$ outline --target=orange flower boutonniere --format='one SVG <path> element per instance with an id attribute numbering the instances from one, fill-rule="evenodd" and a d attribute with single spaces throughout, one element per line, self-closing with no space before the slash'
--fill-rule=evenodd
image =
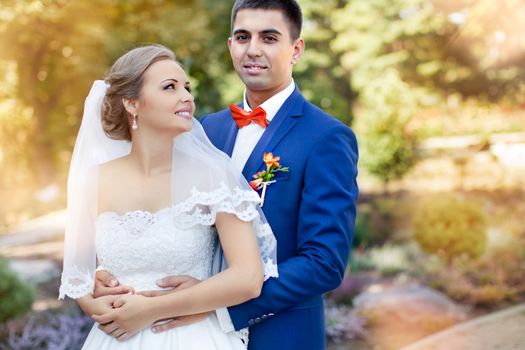
<path id="1" fill-rule="evenodd" d="M 263 160 L 268 168 L 253 175 L 254 180 L 249 183 L 252 188 L 257 191 L 262 189 L 260 207 L 262 207 L 264 203 L 265 195 L 267 186 L 275 182 L 274 178 L 276 172 L 289 172 L 289 167 L 284 167 L 279 163 L 280 157 L 278 156 L 274 157 L 270 151 L 269 153 L 264 153 Z"/>

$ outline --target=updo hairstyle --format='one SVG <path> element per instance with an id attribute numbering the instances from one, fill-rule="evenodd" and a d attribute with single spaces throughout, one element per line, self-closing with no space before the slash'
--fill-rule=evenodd
<path id="1" fill-rule="evenodd" d="M 155 44 L 135 48 L 123 55 L 114 63 L 104 81 L 109 85 L 102 103 L 102 124 L 104 131 L 109 138 L 117 140 L 126 140 L 131 141 L 131 135 L 129 119 L 129 114 L 126 110 L 123 103 L 123 99 L 138 99 L 143 82 L 143 74 L 153 63 L 163 60 L 169 60 L 176 61 L 176 56 L 171 50 L 161 45 Z"/>

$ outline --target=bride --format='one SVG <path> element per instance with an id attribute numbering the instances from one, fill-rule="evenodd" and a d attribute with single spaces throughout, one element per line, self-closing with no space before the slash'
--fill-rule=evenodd
<path id="1" fill-rule="evenodd" d="M 212 146 L 200 125 L 193 117 L 195 108 L 188 78 L 170 50 L 160 45 L 149 45 L 131 50 L 116 61 L 104 82 L 96 80 L 86 101 L 83 120 L 75 146 L 68 181 L 68 217 L 60 298 L 67 296 L 76 299 L 83 311 L 96 321 L 82 349 L 246 349 L 240 337 L 233 333 L 223 333 L 213 312 L 202 321 L 161 333 L 153 333 L 149 327 L 156 322 L 180 316 L 205 312 L 237 304 L 258 296 L 264 279 L 277 276 L 275 238 L 258 205 L 260 199 L 240 174 L 234 171 L 227 156 Z M 156 280 L 167 275 L 188 275 L 204 281 L 191 287 L 153 298 L 137 294 L 93 298 L 94 270 L 105 269 L 137 292 L 157 289 Z M 213 248 L 219 239 L 228 267 L 212 277 Z"/>

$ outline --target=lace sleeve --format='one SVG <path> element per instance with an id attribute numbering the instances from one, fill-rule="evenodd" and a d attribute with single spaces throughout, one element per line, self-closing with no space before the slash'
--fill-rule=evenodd
<path id="1" fill-rule="evenodd" d="M 257 193 L 251 189 L 242 189 L 238 186 L 232 187 L 224 181 L 221 181 L 220 185 L 215 189 L 211 191 L 200 191 L 195 187 L 192 188 L 190 197 L 186 200 L 180 203 L 175 207 L 176 217 L 176 225 L 182 228 L 187 228 L 196 225 L 212 226 L 215 222 L 217 213 L 223 212 L 233 214 L 241 220 L 252 223 L 258 242 L 259 248 L 263 262 L 265 279 L 278 276 L 276 261 L 276 240 L 270 227 L 263 216 L 261 217 L 259 205 L 260 199 Z"/>
<path id="2" fill-rule="evenodd" d="M 61 284 L 59 290 L 59 299 L 64 299 L 66 295 L 73 299 L 77 299 L 93 292 L 94 284 L 94 276 L 90 273 L 86 271 L 82 272 L 78 267 L 74 266 L 67 272 L 62 274 Z"/>

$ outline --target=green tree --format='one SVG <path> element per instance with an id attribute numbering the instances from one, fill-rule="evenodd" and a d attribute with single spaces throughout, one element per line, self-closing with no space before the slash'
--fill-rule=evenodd
<path id="1" fill-rule="evenodd" d="M 333 26 L 336 36 L 332 42 L 333 50 L 343 53 L 340 65 L 352 72 L 352 85 L 358 92 L 371 81 L 380 78 L 386 68 L 394 68 L 399 72 L 401 79 L 411 85 L 426 88 L 429 95 L 432 89 L 442 96 L 452 93 L 458 93 L 465 97 L 474 96 L 495 101 L 509 93 L 519 91 L 525 78 L 525 68 L 521 63 L 525 55 L 525 47 L 520 38 L 520 31 L 525 30 L 525 8 L 520 0 L 505 0 L 497 2 L 486 0 L 475 1 L 461 0 L 454 3 L 436 0 L 353 0 L 343 1 L 345 5 L 332 12 Z"/>
<path id="2" fill-rule="evenodd" d="M 72 131 L 78 124 L 78 117 L 81 113 L 83 99 L 94 74 L 102 72 L 104 68 L 100 59 L 100 46 L 98 42 L 102 33 L 96 21 L 88 23 L 90 18 L 96 18 L 97 9 L 86 7 L 87 3 L 79 2 L 51 1 L 45 3 L 26 0 L 5 4 L 2 10 L 4 14 L 0 20 L 0 60 L 10 68 L 4 74 L 13 74 L 14 78 L 6 80 L 9 85 L 5 88 L 14 108 L 1 111 L 1 133 L 8 138 L 0 140 L 2 149 L 24 149 L 28 154 L 17 154 L 18 158 L 26 156 L 28 165 L 37 178 L 38 183 L 46 184 L 54 180 L 57 170 L 64 161 L 63 151 L 71 146 L 73 138 Z M 18 133 L 12 133 L 13 126 L 18 129 Z M 17 141 L 21 141 L 19 145 L 12 147 Z"/>
<path id="3" fill-rule="evenodd" d="M 381 80 L 374 80 L 363 89 L 360 98 L 362 110 L 356 122 L 356 128 L 359 138 L 362 156 L 360 161 L 368 172 L 382 180 L 386 191 L 389 182 L 403 177 L 415 163 L 416 159 L 417 135 L 414 130 L 410 130 L 410 122 L 416 110 L 416 105 L 414 94 L 406 84 L 402 82 L 395 70 L 387 70 Z"/>
<path id="4" fill-rule="evenodd" d="M 333 29 L 333 13 L 344 6 L 345 2 L 338 0 L 327 0 L 323 1 L 309 0 L 300 1 L 304 17 L 303 35 L 306 43 L 305 53 L 294 69 L 294 76 L 304 95 L 313 103 L 319 106 L 335 117 L 348 124 L 353 122 L 353 103 L 356 97 L 356 93 L 352 88 L 350 78 L 352 72 L 340 64 L 344 53 L 333 49 L 331 43 L 334 39 L 336 34 Z"/>
<path id="5" fill-rule="evenodd" d="M 199 115 L 223 108 L 222 96 L 217 82 L 222 80 L 229 65 L 226 41 L 229 27 L 229 5 L 208 0 L 178 1 L 139 0 L 126 2 L 97 0 L 68 2 L 62 0 L 38 1 L 24 0 L 20 1 L 6 1 L 0 12 L 0 75 L 4 83 L 0 91 L 0 168 L 7 176 L 2 177 L 3 186 L 29 186 L 28 174 L 36 174 L 37 185 L 41 186 L 57 180 L 57 175 L 63 175 L 67 167 L 82 112 L 84 99 L 93 80 L 102 78 L 105 72 L 116 58 L 134 46 L 146 43 L 161 43 L 173 49 L 194 81 Z M 30 169 L 25 176 L 20 176 L 22 169 Z"/>

